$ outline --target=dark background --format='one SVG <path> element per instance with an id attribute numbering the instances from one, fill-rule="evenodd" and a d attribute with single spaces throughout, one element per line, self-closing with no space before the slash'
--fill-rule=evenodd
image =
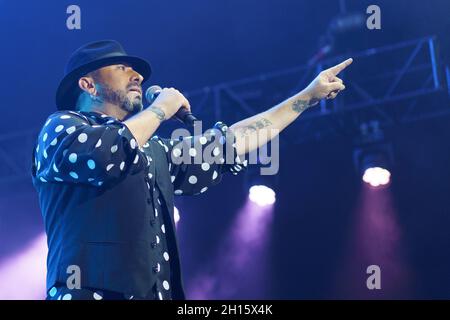
<path id="1" fill-rule="evenodd" d="M 48 115 L 55 111 L 54 94 L 70 53 L 86 42 L 109 38 L 119 40 L 130 54 L 141 56 L 151 62 L 154 73 L 147 85 L 173 86 L 184 92 L 219 83 L 305 64 L 317 50 L 319 37 L 325 32 L 330 21 L 340 10 L 339 1 L 236 0 L 218 1 L 128 1 L 0 1 L 0 31 L 2 46 L 0 53 L 2 122 L 0 126 L 0 136 L 41 127 Z M 371 264 L 383 264 L 372 259 L 356 259 L 352 248 L 361 239 L 353 236 L 364 189 L 354 169 L 352 159 L 353 142 L 347 135 L 296 145 L 282 145 L 280 157 L 280 168 L 273 222 L 266 248 L 268 272 L 264 274 L 262 290 L 244 290 L 235 292 L 230 298 L 306 299 L 353 298 L 450 298 L 450 200 L 448 182 L 450 177 L 449 116 L 442 116 L 410 124 L 391 127 L 386 133 L 393 144 L 396 162 L 389 191 L 390 206 L 393 210 L 401 245 L 396 252 L 401 268 L 387 279 L 400 279 L 398 287 L 386 285 L 386 291 L 370 291 L 365 288 L 366 267 Z M 179 199 L 177 203 L 181 213 L 179 233 L 186 288 L 195 287 L 197 277 L 212 258 L 221 255 L 219 244 L 247 197 L 244 187 L 244 177 L 226 176 L 220 185 L 197 197 Z M 449 63 L 450 2 L 444 0 L 414 1 L 362 1 L 346 1 L 348 10 L 364 12 L 369 4 L 378 4 L 382 11 L 382 29 L 377 31 L 361 30 L 345 40 L 336 54 L 348 54 L 363 49 L 381 46 L 436 34 L 443 63 Z M 29 178 L 0 184 L 0 263 L 28 246 L 43 230 L 37 198 Z M 81 7 L 82 30 L 67 30 L 66 25 L 66 7 L 75 3 Z M 203 119 L 209 121 L 233 119 L 231 109 L 223 111 L 223 119 Z M 370 240 L 374 247 L 383 246 L 376 232 Z M 244 265 L 240 271 L 245 275 L 255 272 Z"/>

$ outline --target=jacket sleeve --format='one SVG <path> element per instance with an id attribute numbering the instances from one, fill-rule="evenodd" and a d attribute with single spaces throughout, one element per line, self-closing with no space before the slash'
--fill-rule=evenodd
<path id="1" fill-rule="evenodd" d="M 219 183 L 223 174 L 229 172 L 236 175 L 243 169 L 247 167 L 247 160 L 242 161 L 236 154 L 234 136 L 225 124 L 218 122 L 213 128 L 207 131 L 202 136 L 191 136 L 180 139 L 166 139 L 155 136 L 151 139 L 157 142 L 161 148 L 164 148 L 168 158 L 169 170 L 176 195 L 196 195 L 204 192 L 209 188 Z"/>
<path id="2" fill-rule="evenodd" d="M 139 147 L 131 132 L 124 123 L 114 119 L 109 120 L 101 125 L 91 125 L 84 115 L 69 111 L 55 112 L 50 116 L 39 134 L 34 151 L 34 162 L 36 178 L 45 183 L 78 183 L 98 186 L 118 179 L 127 174 L 132 174 L 144 169 L 147 162 L 144 156 L 138 151 Z"/>

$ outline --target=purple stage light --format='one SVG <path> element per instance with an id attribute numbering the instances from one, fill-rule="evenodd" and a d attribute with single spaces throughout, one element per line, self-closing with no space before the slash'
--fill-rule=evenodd
<path id="1" fill-rule="evenodd" d="M 379 167 L 371 167 L 366 169 L 363 175 L 363 181 L 369 184 L 373 187 L 379 187 L 387 185 L 390 181 L 390 179 L 391 173 L 386 169 Z"/>
<path id="2" fill-rule="evenodd" d="M 270 256 L 268 250 L 271 237 L 271 230 L 273 219 L 274 205 L 268 205 L 262 206 L 248 199 L 244 206 L 239 211 L 227 234 L 217 249 L 217 256 L 204 264 L 203 269 L 188 285 L 188 297 L 195 300 L 216 299 L 247 299 L 251 298 L 262 299 L 267 299 L 270 291 L 265 280 L 269 277 Z"/>
<path id="3" fill-rule="evenodd" d="M 249 190 L 249 199 L 253 202 L 257 204 L 262 207 L 268 205 L 274 204 L 276 200 L 276 195 L 274 191 L 270 188 L 266 186 L 262 185 L 254 185 L 256 186 L 252 186 Z"/>
<path id="4" fill-rule="evenodd" d="M 0 300 L 29 300 L 44 299 L 45 297 L 46 258 L 47 250 L 46 234 L 41 234 L 31 243 L 21 251 L 14 255 L 9 257 L 0 263 Z"/>
<path id="5" fill-rule="evenodd" d="M 355 208 L 354 221 L 352 225 L 353 230 L 350 229 L 346 251 L 342 257 L 342 261 L 336 273 L 336 285 L 334 298 L 339 299 L 410 299 L 414 292 L 413 282 L 414 276 L 414 271 L 407 260 L 408 252 L 404 242 L 402 226 L 399 220 L 394 198 L 389 188 L 374 189 L 368 184 L 363 184 Z M 381 274 L 380 282 L 381 290 L 369 289 L 367 285 L 370 280 L 371 273 L 368 272 L 368 266 L 378 266 Z"/>

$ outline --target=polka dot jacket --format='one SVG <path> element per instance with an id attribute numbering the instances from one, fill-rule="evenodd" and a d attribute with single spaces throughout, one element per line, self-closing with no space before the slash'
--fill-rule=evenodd
<path id="1" fill-rule="evenodd" d="M 67 268 L 74 265 L 80 268 L 82 292 L 99 292 L 111 292 L 125 298 L 150 299 L 185 299 L 184 295 L 173 216 L 173 195 L 199 195 L 220 181 L 222 174 L 226 172 L 237 174 L 248 165 L 236 155 L 234 138 L 225 124 L 220 122 L 200 136 L 169 139 L 153 136 L 141 148 L 127 126 L 116 118 L 95 112 L 58 111 L 48 118 L 39 135 L 33 152 L 32 171 L 33 184 L 37 191 L 48 238 L 47 277 L 48 299 L 59 299 L 53 292 L 61 292 L 67 297 L 87 296 L 67 292 L 66 283 L 69 276 Z"/>

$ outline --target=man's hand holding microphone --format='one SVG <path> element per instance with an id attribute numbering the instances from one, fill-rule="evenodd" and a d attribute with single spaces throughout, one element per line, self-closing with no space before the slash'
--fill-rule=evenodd
<path id="1" fill-rule="evenodd" d="M 142 146 L 146 143 L 158 128 L 162 121 L 169 119 L 173 117 L 191 126 L 196 119 L 191 115 L 191 107 L 189 102 L 184 95 L 174 88 L 161 88 L 157 86 L 153 86 L 147 89 L 145 96 L 151 106 L 133 116 L 124 122 L 136 139 L 139 145 Z"/>
<path id="2" fill-rule="evenodd" d="M 168 119 L 174 117 L 182 121 L 181 117 L 186 113 L 190 113 L 191 109 L 189 101 L 176 89 L 172 88 L 162 88 L 158 86 L 152 86 L 146 90 L 145 96 L 147 100 L 151 104 L 148 109 L 156 114 L 159 120 L 163 121 Z"/>

